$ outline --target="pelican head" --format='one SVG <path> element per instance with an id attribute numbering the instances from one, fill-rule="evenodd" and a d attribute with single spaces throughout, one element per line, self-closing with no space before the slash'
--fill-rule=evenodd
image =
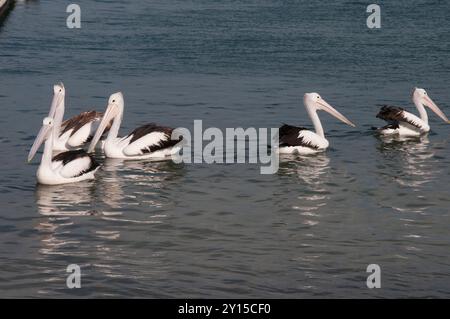
<path id="1" fill-rule="evenodd" d="M 123 109 L 124 104 L 124 100 L 122 92 L 118 92 L 111 95 L 110 96 L 108 102 L 108 107 L 114 105 L 119 108 L 121 108 Z"/>
<path id="2" fill-rule="evenodd" d="M 421 88 L 414 88 L 412 95 L 413 102 L 417 105 L 417 104 L 421 104 L 428 107 L 443 120 L 448 123 L 450 123 L 450 122 L 447 117 L 439 108 L 429 96 L 425 90 Z"/>
<path id="3" fill-rule="evenodd" d="M 88 149 L 88 152 L 92 152 L 100 139 L 104 131 L 112 119 L 116 118 L 118 116 L 122 116 L 123 112 L 124 104 L 124 100 L 122 92 L 118 92 L 113 94 L 109 97 L 108 104 L 107 108 L 100 123 Z"/>
<path id="4" fill-rule="evenodd" d="M 341 121 L 350 126 L 354 127 L 356 126 L 352 122 L 326 102 L 319 94 L 314 92 L 315 93 L 305 93 L 304 98 L 304 104 L 309 108 L 316 111 L 318 110 L 322 110 L 327 112 Z"/>
<path id="5" fill-rule="evenodd" d="M 34 142 L 28 155 L 28 162 L 30 162 L 33 158 L 37 151 L 44 141 L 48 138 L 52 128 L 53 128 L 54 120 L 52 117 L 46 117 L 43 119 L 43 123 L 41 128 Z"/>
<path id="6" fill-rule="evenodd" d="M 64 102 L 65 94 L 65 90 L 64 86 L 62 82 L 58 83 L 53 86 L 53 91 L 54 93 L 50 109 L 48 116 L 50 117 L 54 117 L 56 112 L 57 108 L 62 105 L 63 100 Z"/>

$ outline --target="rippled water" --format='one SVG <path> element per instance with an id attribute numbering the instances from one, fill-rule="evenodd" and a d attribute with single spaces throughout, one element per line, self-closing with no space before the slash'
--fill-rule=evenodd
<path id="1" fill-rule="evenodd" d="M 374 117 L 380 103 L 395 103 L 414 110 L 409 98 L 412 86 L 424 87 L 445 112 L 450 115 L 448 16 L 450 4 L 444 1 L 399 1 L 382 3 L 382 29 L 370 30 L 365 27 L 367 1 L 312 2 L 308 1 L 95 1 L 78 1 L 82 10 L 82 29 L 65 29 L 65 2 L 39 1 L 18 2 L 0 25 L 0 148 L 0 203 L 0 296 L 5 297 L 382 297 L 450 297 L 449 225 L 450 127 L 431 114 L 432 133 L 420 139 L 401 141 L 379 140 L 369 128 L 383 124 Z M 322 118 L 331 146 L 327 153 L 306 157 L 282 157 L 278 174 L 260 175 L 258 165 L 231 164 L 215 165 L 162 162 L 103 160 L 95 181 L 52 187 L 36 185 L 35 177 L 38 161 L 26 165 L 26 156 L 51 100 L 51 85 L 62 79 L 67 88 L 66 117 L 91 108 L 104 109 L 109 94 L 122 89 L 126 103 L 122 133 L 151 120 L 171 126 L 192 127 L 194 119 L 203 119 L 205 127 L 276 127 L 282 122 L 301 125 L 311 125 L 301 101 L 304 92 L 316 91 L 358 125 L 355 130 L 323 114 Z M 82 289 L 66 289 L 66 266 L 74 262 L 82 267 Z M 367 264 L 379 264 L 382 271 L 382 289 L 369 290 L 366 286 Z"/>

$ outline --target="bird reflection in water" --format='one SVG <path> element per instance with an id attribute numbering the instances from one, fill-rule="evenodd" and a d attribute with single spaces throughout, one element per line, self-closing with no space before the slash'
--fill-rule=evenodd
<path id="1" fill-rule="evenodd" d="M 153 210 L 158 210 L 171 203 L 171 200 L 167 193 L 170 191 L 172 183 L 184 174 L 184 170 L 183 165 L 175 164 L 170 161 L 127 161 L 120 159 L 113 159 L 107 158 L 104 162 L 102 169 L 101 177 L 98 181 L 100 196 L 106 205 L 113 209 L 118 209 L 125 208 L 129 209 L 138 206 L 145 206 Z"/>
<path id="2" fill-rule="evenodd" d="M 85 182 L 69 184 L 55 185 L 53 186 L 37 184 L 35 194 L 39 213 L 44 216 L 58 217 L 91 215 L 96 214 L 96 211 L 92 209 L 93 200 L 95 189 L 94 181 L 85 181 Z"/>
<path id="3" fill-rule="evenodd" d="M 35 228 L 41 235 L 39 252 L 44 262 L 49 262 L 45 272 L 56 276 L 48 276 L 48 280 L 57 282 L 61 280 L 60 274 L 55 270 L 56 256 L 66 256 L 71 258 L 88 257 L 91 263 L 79 266 L 111 277 L 140 279 L 123 267 L 123 260 L 129 260 L 129 251 L 119 239 L 132 233 L 136 241 L 146 238 L 149 224 L 160 224 L 167 218 L 164 207 L 171 204 L 166 187 L 170 188 L 170 182 L 176 184 L 179 177 L 183 176 L 184 170 L 182 165 L 177 165 L 170 162 L 128 161 L 107 159 L 104 164 L 97 180 L 56 186 L 37 185 L 35 194 L 37 209 L 41 216 Z M 164 269 L 159 252 L 154 252 L 148 262 L 159 265 L 159 269 Z"/>
<path id="4" fill-rule="evenodd" d="M 387 159 L 389 164 L 385 173 L 383 174 L 392 177 L 392 180 L 402 186 L 412 187 L 414 191 L 420 191 L 422 186 L 432 181 L 439 174 L 440 170 L 439 165 L 437 165 L 438 160 L 435 157 L 435 152 L 431 146 L 427 135 L 412 138 L 410 137 L 380 137 L 380 143 L 377 148 L 382 155 Z"/>
<path id="5" fill-rule="evenodd" d="M 41 215 L 57 218 L 63 218 L 74 216 L 96 215 L 104 219 L 118 218 L 118 216 L 127 216 L 126 221 L 141 223 L 152 223 L 156 220 L 146 220 L 149 215 L 141 216 L 136 219 L 129 219 L 130 215 L 142 215 L 142 205 L 150 211 L 157 211 L 162 209 L 166 204 L 170 204 L 170 199 L 165 188 L 175 179 L 183 175 L 183 166 L 167 161 L 126 161 L 114 159 L 105 159 L 97 180 L 54 186 L 38 185 L 36 189 L 37 206 Z M 140 210 L 133 209 L 140 205 Z M 161 218 L 161 213 L 156 216 Z"/>
<path id="6" fill-rule="evenodd" d="M 327 183 L 330 173 L 330 160 L 324 152 L 310 156 L 290 155 L 280 155 L 280 165 L 278 174 L 283 177 L 295 178 L 301 181 L 295 180 L 292 182 L 298 186 L 298 192 L 297 199 L 291 208 L 300 212 L 300 215 L 306 217 L 301 223 L 308 226 L 314 226 L 319 223 L 320 213 L 320 208 L 326 206 L 329 198 L 329 192 L 327 187 Z"/>
<path id="7" fill-rule="evenodd" d="M 35 227 L 41 235 L 39 253 L 45 269 L 47 285 L 38 292 L 46 295 L 51 289 L 59 289 L 66 284 L 60 282 L 66 278 L 61 276 L 61 270 L 71 263 L 76 262 L 84 271 L 92 274 L 97 273 L 111 278 L 128 277 L 127 270 L 121 265 L 120 260 L 126 260 L 128 255 L 127 249 L 118 242 L 122 231 L 118 226 L 102 219 L 104 215 L 101 209 L 93 209 L 97 197 L 95 193 L 95 182 L 91 181 L 57 186 L 50 186 L 38 185 L 36 189 L 36 200 L 39 213 L 43 216 Z M 64 255 L 64 259 L 57 257 Z"/>
<path id="8" fill-rule="evenodd" d="M 396 182 L 399 186 L 394 194 L 384 194 L 383 203 L 387 206 L 402 214 L 403 218 L 409 217 L 405 220 L 407 224 L 415 220 L 414 214 L 424 215 L 432 205 L 432 201 L 433 192 L 428 192 L 426 187 L 435 180 L 441 173 L 442 169 L 439 164 L 439 160 L 435 155 L 437 149 L 431 145 L 427 135 L 414 138 L 383 138 L 377 148 L 381 155 L 384 157 L 382 163 L 378 167 L 380 170 L 379 176 L 383 178 L 385 183 L 389 183 Z"/>
<path id="9" fill-rule="evenodd" d="M 321 153 L 307 156 L 284 154 L 280 154 L 280 161 L 279 174 L 284 175 L 297 176 L 300 180 L 313 189 L 320 189 L 324 183 L 324 179 L 329 173 L 329 166 L 330 160 L 325 153 Z"/>
<path id="10" fill-rule="evenodd" d="M 38 184 L 35 191 L 36 201 L 38 211 L 43 218 L 39 219 L 39 223 L 35 227 L 42 235 L 40 253 L 46 255 L 69 255 L 74 256 L 85 255 L 81 250 L 70 251 L 80 243 L 80 241 L 71 236 L 70 228 L 74 226 L 74 218 L 84 216 L 90 216 L 98 214 L 96 210 L 92 209 L 95 188 L 92 181 L 87 181 L 80 183 L 51 186 Z"/>

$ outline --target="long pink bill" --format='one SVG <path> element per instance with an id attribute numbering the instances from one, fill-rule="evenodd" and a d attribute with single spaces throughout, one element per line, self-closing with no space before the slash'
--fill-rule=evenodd
<path id="1" fill-rule="evenodd" d="M 335 109 L 323 99 L 320 99 L 317 103 L 323 107 L 323 110 L 327 112 L 341 121 L 352 127 L 356 127 L 356 125 L 352 123 L 352 122 L 339 112 Z"/>

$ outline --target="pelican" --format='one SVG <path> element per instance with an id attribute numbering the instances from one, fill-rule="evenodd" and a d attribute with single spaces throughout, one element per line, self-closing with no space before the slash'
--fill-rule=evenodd
<path id="1" fill-rule="evenodd" d="M 390 124 L 378 129 L 378 132 L 383 135 L 417 136 L 419 136 L 430 131 L 430 127 L 428 123 L 428 117 L 425 106 L 429 107 L 434 112 L 447 123 L 450 123 L 446 116 L 432 100 L 424 89 L 418 88 L 414 88 L 412 96 L 412 100 L 419 112 L 420 117 L 406 111 L 400 107 L 386 105 L 385 104 L 377 115 L 377 117 L 388 122 Z"/>
<path id="2" fill-rule="evenodd" d="M 95 173 L 100 166 L 94 159 L 82 149 L 62 152 L 52 158 L 54 136 L 56 132 L 55 129 L 55 120 L 51 117 L 46 117 L 43 121 L 43 125 L 34 142 L 28 156 L 28 162 L 30 162 L 43 142 L 45 141 L 44 149 L 40 165 L 37 171 L 37 179 L 40 184 L 53 185 L 77 182 L 89 179 L 93 179 Z"/>
<path id="3" fill-rule="evenodd" d="M 65 89 L 63 83 L 54 85 L 54 94 L 48 117 L 52 117 L 55 119 L 54 124 L 55 133 L 53 139 L 53 150 L 58 151 L 64 151 L 81 147 L 92 139 L 92 137 L 103 114 L 99 112 L 93 111 L 84 112 L 69 119 L 63 122 L 63 118 L 65 109 Z"/>
<path id="4" fill-rule="evenodd" d="M 279 129 L 279 145 L 278 152 L 282 154 L 290 154 L 294 153 L 301 154 L 311 154 L 326 150 L 329 145 L 329 141 L 325 138 L 323 128 L 320 120 L 317 111 L 322 110 L 327 112 L 343 122 L 355 128 L 354 124 L 325 101 L 321 97 L 318 93 L 306 93 L 303 100 L 307 111 L 313 123 L 316 132 L 312 132 L 306 128 L 293 126 L 285 124 Z"/>
<path id="5" fill-rule="evenodd" d="M 183 139 L 172 140 L 171 136 L 173 129 L 168 127 L 160 126 L 152 123 L 138 127 L 125 137 L 119 138 L 118 134 L 123 116 L 124 106 L 124 101 L 122 93 L 118 92 L 111 95 L 109 99 L 107 108 L 89 147 L 87 152 L 92 152 L 96 144 L 99 140 L 108 124 L 112 119 L 112 124 L 104 144 L 104 152 L 106 157 L 111 158 L 132 159 L 163 158 L 177 152 L 180 147 L 176 145 Z"/>

